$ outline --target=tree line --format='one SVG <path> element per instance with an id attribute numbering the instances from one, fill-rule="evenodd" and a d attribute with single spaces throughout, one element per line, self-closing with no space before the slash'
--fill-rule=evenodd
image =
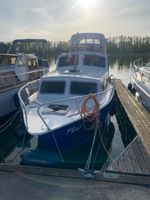
<path id="1" fill-rule="evenodd" d="M 136 36 L 130 37 L 132 36 L 124 36 L 123 35 L 119 36 L 111 37 L 107 38 L 107 48 L 108 54 L 122 54 L 120 55 L 127 54 L 146 54 L 150 53 L 150 37 L 146 36 L 147 37 Z M 19 51 L 21 52 L 28 53 L 32 53 L 34 52 L 37 56 L 42 57 L 43 53 L 44 54 L 43 50 L 45 49 L 46 55 L 49 60 L 52 56 L 54 58 L 58 56 L 61 52 L 66 52 L 68 48 L 68 43 L 63 41 L 58 42 L 54 42 L 48 41 L 45 47 L 43 44 L 34 43 L 32 44 L 24 44 L 19 47 Z M 0 42 L 0 53 L 6 53 L 11 46 L 11 44 L 9 41 L 8 43 Z M 11 53 L 14 53 L 14 49 L 13 49 Z"/>
<path id="2" fill-rule="evenodd" d="M 130 37 L 132 36 L 126 36 L 120 35 L 122 36 L 111 37 L 107 39 L 107 45 L 108 53 L 113 54 L 146 54 L 150 53 L 150 37 L 146 36 L 147 37 L 136 36 Z"/>

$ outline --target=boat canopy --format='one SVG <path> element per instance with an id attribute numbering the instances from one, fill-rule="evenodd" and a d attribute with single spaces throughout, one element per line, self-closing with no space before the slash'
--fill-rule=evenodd
<path id="1" fill-rule="evenodd" d="M 106 45 L 106 40 L 103 34 L 99 33 L 76 33 L 78 34 L 74 34 L 71 38 L 69 42 L 71 45 L 78 45 L 80 44 L 82 40 L 88 40 L 90 39 L 94 41 L 94 40 L 98 40 L 101 45 L 104 46 Z"/>
<path id="2" fill-rule="evenodd" d="M 14 46 L 18 44 L 19 43 L 23 43 L 26 42 L 24 43 L 28 42 L 26 43 L 30 42 L 28 43 L 33 42 L 39 42 L 46 43 L 48 42 L 44 39 L 17 39 L 12 42 L 12 43 Z"/>

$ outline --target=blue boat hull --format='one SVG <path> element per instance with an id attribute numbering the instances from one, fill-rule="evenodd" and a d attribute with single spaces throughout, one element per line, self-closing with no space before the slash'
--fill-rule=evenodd
<path id="1" fill-rule="evenodd" d="M 75 121 L 75 122 L 60 128 L 52 132 L 49 132 L 45 134 L 39 136 L 38 141 L 38 148 L 44 150 L 53 152 L 58 153 L 59 150 L 62 154 L 63 154 L 67 153 L 78 148 L 82 145 L 93 139 L 94 130 L 87 131 L 85 128 L 83 119 L 79 119 L 81 120 Z M 101 129 L 102 132 L 105 125 L 106 120 L 109 113 L 113 107 L 114 102 L 113 99 L 112 99 L 110 103 L 106 106 L 100 110 L 99 120 Z"/>

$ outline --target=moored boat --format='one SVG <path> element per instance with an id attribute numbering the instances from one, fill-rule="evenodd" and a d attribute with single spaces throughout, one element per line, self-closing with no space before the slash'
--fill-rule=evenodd
<path id="1" fill-rule="evenodd" d="M 30 135 L 37 136 L 40 147 L 46 151 L 55 152 L 63 159 L 63 155 L 77 149 L 78 148 L 90 141 L 96 143 L 97 133 L 100 134 L 104 127 L 106 122 L 108 122 L 111 109 L 113 105 L 114 91 L 114 81 L 109 76 L 108 58 L 106 48 L 106 41 L 103 34 L 93 33 L 79 33 L 72 36 L 69 43 L 70 47 L 68 52 L 59 56 L 56 65 L 56 71 L 50 74 L 43 76 L 40 80 L 31 82 L 22 87 L 19 92 L 19 98 L 22 110 L 24 121 L 27 131 Z"/>
<path id="2" fill-rule="evenodd" d="M 19 101 L 17 97 L 17 93 L 20 87 L 21 87 L 27 82 L 32 80 L 37 79 L 47 72 L 48 70 L 48 65 L 47 67 L 40 65 L 42 66 L 39 65 L 37 56 L 33 54 L 20 53 L 18 52 L 14 53 L 10 53 L 14 46 L 17 50 L 18 43 L 33 42 L 46 42 L 45 40 L 41 40 L 35 39 L 34 40 L 30 39 L 25 39 L 21 40 L 14 40 L 11 48 L 8 53 L 4 54 L 0 54 L 0 106 L 0 120 L 3 121 L 7 121 L 8 117 L 17 110 L 19 105 Z M 45 59 L 44 61 L 44 65 L 46 63 Z"/>
<path id="3" fill-rule="evenodd" d="M 137 93 L 137 96 L 141 104 L 150 112 L 150 62 L 145 63 L 144 64 L 143 59 L 138 59 L 133 62 L 133 67 L 134 71 L 132 76 L 131 77 L 131 83 L 132 85 L 130 86 L 132 91 Z"/>

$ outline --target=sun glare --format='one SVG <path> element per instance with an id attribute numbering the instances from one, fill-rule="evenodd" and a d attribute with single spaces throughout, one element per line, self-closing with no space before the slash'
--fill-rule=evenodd
<path id="1" fill-rule="evenodd" d="M 90 7 L 94 5 L 96 1 L 97 0 L 77 0 L 77 4 L 84 7 Z"/>

